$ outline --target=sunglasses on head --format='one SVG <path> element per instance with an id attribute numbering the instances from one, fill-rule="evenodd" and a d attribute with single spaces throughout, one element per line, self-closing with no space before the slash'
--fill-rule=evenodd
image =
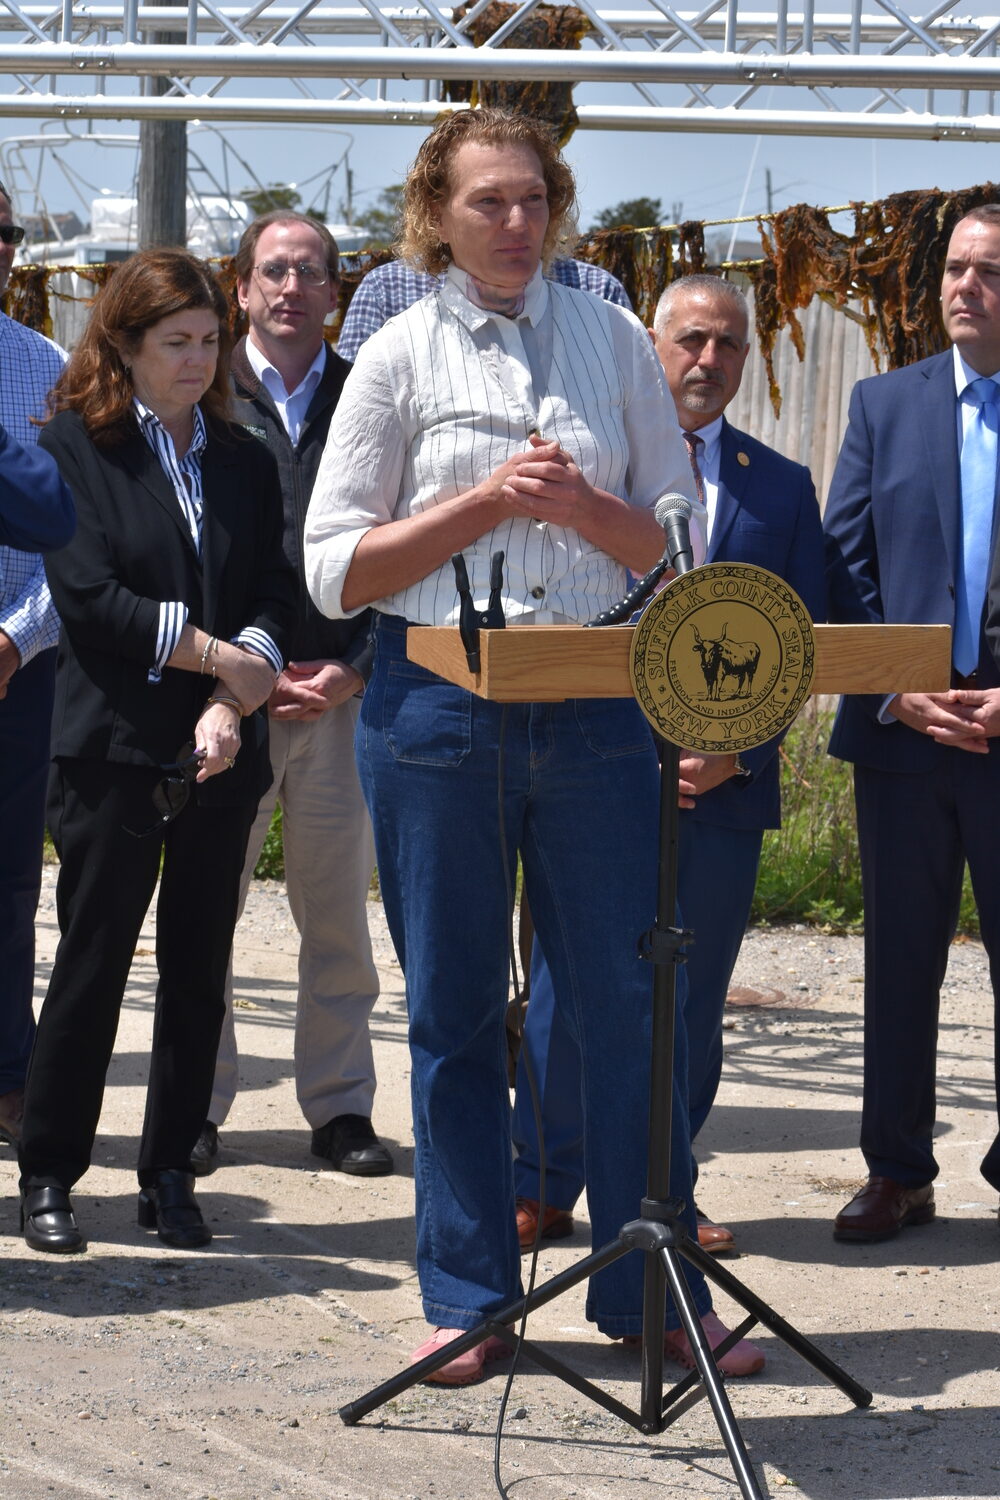
<path id="1" fill-rule="evenodd" d="M 0 242 L 9 246 L 18 246 L 23 242 L 25 235 L 25 230 L 22 226 L 16 225 L 0 225 Z"/>
<path id="2" fill-rule="evenodd" d="M 176 762 L 159 767 L 165 774 L 155 786 L 152 795 L 153 806 L 158 816 L 156 822 L 139 831 L 124 826 L 124 830 L 136 838 L 144 838 L 162 829 L 176 818 L 186 806 L 190 796 L 190 791 L 207 752 L 203 750 L 196 750 L 191 742 L 182 746 L 178 753 Z"/>

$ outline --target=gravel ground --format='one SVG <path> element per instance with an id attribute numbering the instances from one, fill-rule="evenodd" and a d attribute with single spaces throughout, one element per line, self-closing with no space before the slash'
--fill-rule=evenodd
<path id="1" fill-rule="evenodd" d="M 13 1154 L 0 1146 L 0 1171 L 7 1187 L 0 1224 L 0 1303 L 6 1371 L 0 1433 L 0 1499 L 257 1500 L 276 1494 L 311 1500 L 487 1500 L 494 1490 L 493 1441 L 507 1365 L 463 1391 L 412 1387 L 349 1428 L 337 1410 L 400 1371 L 424 1331 L 413 1267 L 412 1166 L 402 981 L 376 905 L 369 913 L 384 990 L 373 1022 L 380 1082 L 375 1125 L 394 1149 L 398 1171 L 390 1178 L 361 1180 L 321 1169 L 295 1103 L 290 1061 L 295 988 L 294 934 L 279 883 L 257 883 L 236 942 L 243 1089 L 223 1133 L 223 1167 L 199 1189 L 216 1237 L 208 1251 L 183 1256 L 135 1227 L 134 1162 L 154 988 L 149 930 L 137 950 L 93 1166 L 75 1196 L 91 1244 L 86 1255 L 64 1259 L 31 1253 L 18 1235 Z M 699 1196 L 707 1211 L 735 1229 L 742 1253 L 727 1266 L 875 1393 L 872 1406 L 862 1411 L 769 1333 L 759 1337 L 770 1357 L 763 1375 L 728 1386 L 764 1494 L 794 1489 L 816 1500 L 917 1500 L 1000 1496 L 998 1224 L 996 1199 L 976 1167 L 995 1129 L 992 1071 L 992 1007 L 982 949 L 973 942 L 954 946 L 943 1000 L 940 1047 L 938 1220 L 888 1244 L 861 1248 L 834 1243 L 829 1221 L 863 1174 L 856 1146 L 860 1081 L 862 942 L 793 928 L 751 931 L 744 946 L 727 1015 L 727 1060 L 720 1100 L 705 1133 Z M 692 1500 L 734 1496 L 738 1490 L 712 1414 L 704 1400 L 658 1436 L 646 1436 L 528 1363 L 516 1372 L 500 1460 L 506 1491 L 517 1500 L 655 1496 Z M 530 1334 L 628 1404 L 637 1401 L 638 1358 L 593 1334 L 578 1289 L 533 1314 Z M 584 1210 L 572 1239 L 544 1248 L 540 1277 L 568 1269 L 589 1245 Z M 50 879 L 39 916 L 39 990 L 44 991 L 56 936 Z"/>

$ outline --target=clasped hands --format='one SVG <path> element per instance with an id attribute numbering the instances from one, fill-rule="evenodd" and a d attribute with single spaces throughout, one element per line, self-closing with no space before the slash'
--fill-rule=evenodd
<path id="1" fill-rule="evenodd" d="M 515 514 L 561 526 L 571 526 L 581 531 L 581 513 L 596 500 L 597 493 L 570 456 L 556 442 L 532 433 L 529 437 L 532 451 L 515 455 L 493 473 L 492 479 L 498 486 L 499 497 Z"/>
<path id="2" fill-rule="evenodd" d="M 945 745 L 978 754 L 988 754 L 990 738 L 1000 735 L 1000 688 L 980 689 L 965 688 L 930 694 L 906 693 L 896 695 L 887 706 L 888 712 L 905 724 Z"/>

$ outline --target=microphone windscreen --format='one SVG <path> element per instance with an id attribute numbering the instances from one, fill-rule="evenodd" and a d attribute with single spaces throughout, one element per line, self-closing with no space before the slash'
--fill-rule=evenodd
<path id="1" fill-rule="evenodd" d="M 680 516 L 690 521 L 692 513 L 692 506 L 686 497 L 678 493 L 668 493 L 659 500 L 654 509 L 654 518 L 661 527 L 665 526 L 669 518 Z"/>

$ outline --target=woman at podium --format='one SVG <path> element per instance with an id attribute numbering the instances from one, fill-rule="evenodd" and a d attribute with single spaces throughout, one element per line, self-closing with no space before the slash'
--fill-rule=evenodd
<path id="1" fill-rule="evenodd" d="M 585 623 L 622 598 L 629 570 L 644 573 L 664 550 L 652 507 L 667 491 L 692 489 L 691 473 L 657 358 L 638 320 L 615 305 L 545 280 L 541 268 L 571 236 L 575 183 L 544 125 L 500 110 L 480 109 L 451 115 L 424 141 L 405 186 L 402 252 L 413 264 L 444 277 L 438 289 L 385 326 L 362 347 L 335 416 L 306 525 L 306 577 L 317 606 L 334 618 L 375 606 L 375 666 L 363 700 L 357 742 L 359 768 L 373 820 L 384 908 L 407 983 L 416 1161 L 417 1264 L 425 1313 L 434 1331 L 412 1358 L 423 1358 L 520 1295 L 504 1032 L 517 854 L 559 1002 L 579 1035 L 585 1070 L 586 1170 L 594 1243 L 601 1246 L 637 1215 L 645 1184 L 652 969 L 636 952 L 655 910 L 658 765 L 650 729 L 632 700 L 501 705 L 486 702 L 407 660 L 409 625 L 458 625 L 460 609 L 453 555 L 462 553 L 476 610 L 488 608 L 493 555 L 505 556 L 500 602 L 508 628 Z M 586 1315 L 611 1338 L 635 1339 L 641 1332 L 643 1257 L 627 1256 L 591 1279 Z M 500 1341 L 488 1341 L 439 1368 L 432 1379 L 457 1385 L 478 1379 Z M 672 1191 L 691 1202 L 689 1142 L 675 1126 Z M 691 1272 L 698 1313 L 712 1315 L 707 1286 Z"/>

